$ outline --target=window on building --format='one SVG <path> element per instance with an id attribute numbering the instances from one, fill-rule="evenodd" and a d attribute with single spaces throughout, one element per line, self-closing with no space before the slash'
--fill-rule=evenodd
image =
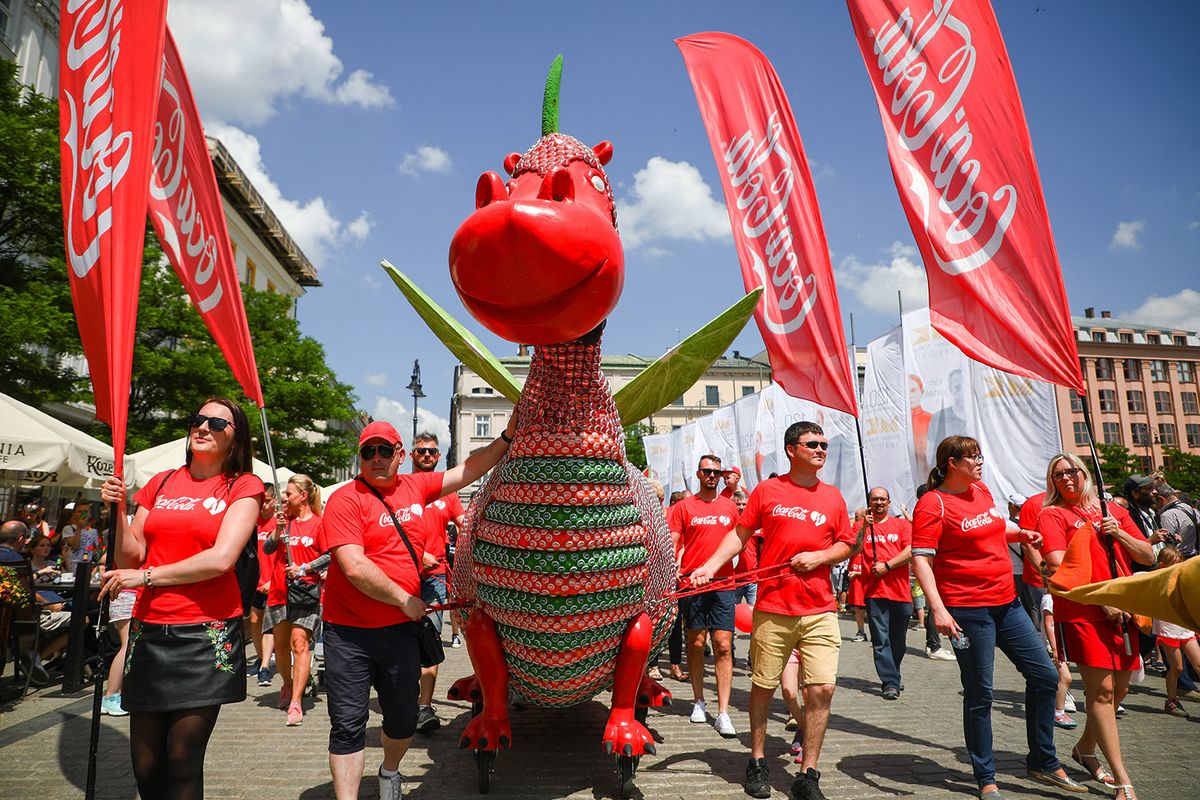
<path id="1" fill-rule="evenodd" d="M 1185 426 L 1188 447 L 1200 448 L 1200 424 L 1190 423 Z"/>
<path id="2" fill-rule="evenodd" d="M 743 397 L 753 395 L 756 391 L 755 387 L 748 385 L 744 385 L 741 390 L 741 394 Z"/>
<path id="3" fill-rule="evenodd" d="M 491 436 L 491 414 L 477 414 L 475 417 L 475 437 L 481 437 L 486 438 Z"/>
<path id="4" fill-rule="evenodd" d="M 1181 392 L 1181 402 L 1183 413 L 1189 415 L 1193 415 L 1200 414 L 1200 403 L 1198 403 L 1198 396 L 1196 392 L 1185 392 Z"/>
<path id="5" fill-rule="evenodd" d="M 1112 389 L 1102 389 L 1098 391 L 1099 409 L 1102 412 L 1116 413 L 1117 409 L 1116 391 Z"/>
<path id="6" fill-rule="evenodd" d="M 1105 336 L 1105 332 L 1100 330 L 1093 330 L 1091 333 L 1091 337 L 1093 342 L 1105 342 L 1106 338 Z"/>
<path id="7" fill-rule="evenodd" d="M 1155 411 L 1159 414 L 1169 414 L 1173 413 L 1173 406 L 1171 393 L 1168 391 L 1154 391 L 1154 397 Z"/>
<path id="8" fill-rule="evenodd" d="M 472 387 L 471 393 L 475 395 L 494 395 L 494 389 L 488 385 L 483 387 Z"/>
<path id="9" fill-rule="evenodd" d="M 1104 422 L 1102 425 L 1102 438 L 1104 443 L 1109 444 L 1122 444 L 1122 438 L 1121 427 L 1119 423 L 1111 422 Z"/>
<path id="10" fill-rule="evenodd" d="M 1183 335 L 1173 335 L 1173 343 L 1178 346 L 1187 346 L 1187 337 Z"/>
<path id="11" fill-rule="evenodd" d="M 1187 384 L 1196 383 L 1196 378 L 1195 363 L 1188 361 L 1177 362 L 1177 373 L 1179 382 Z"/>
<path id="12" fill-rule="evenodd" d="M 1145 408 L 1144 393 L 1140 390 L 1127 390 L 1127 395 L 1128 409 L 1130 413 L 1145 413 Z"/>
<path id="13" fill-rule="evenodd" d="M 256 274 L 257 270 L 255 262 L 247 256 L 246 263 L 246 277 L 245 284 L 251 288 L 255 288 L 256 282 Z"/>
<path id="14" fill-rule="evenodd" d="M 1073 425 L 1075 445 L 1080 447 L 1084 447 L 1088 446 L 1089 441 L 1086 424 L 1083 422 L 1075 422 Z"/>
<path id="15" fill-rule="evenodd" d="M 671 405 L 676 406 L 684 406 L 684 398 L 682 395 L 673 401 Z"/>
<path id="16" fill-rule="evenodd" d="M 1147 343 L 1155 345 L 1161 344 L 1161 336 L 1156 333 L 1147 333 Z"/>
<path id="17" fill-rule="evenodd" d="M 1138 459 L 1141 465 L 1141 472 L 1144 474 L 1150 474 L 1153 470 L 1153 462 L 1149 456 L 1139 455 Z"/>
<path id="18" fill-rule="evenodd" d="M 1136 359 L 1124 359 L 1122 363 L 1124 379 L 1128 381 L 1141 380 L 1141 362 Z"/>
<path id="19" fill-rule="evenodd" d="M 1070 396 L 1070 403 L 1071 411 L 1077 413 L 1082 413 L 1083 409 L 1083 404 L 1082 397 L 1074 391 L 1071 391 Z"/>
<path id="20" fill-rule="evenodd" d="M 1133 343 L 1133 334 L 1130 332 L 1119 332 L 1119 341 L 1122 343 Z"/>
<path id="21" fill-rule="evenodd" d="M 719 387 L 714 385 L 705 385 L 705 404 L 708 406 L 720 406 L 719 395 Z"/>
<path id="22" fill-rule="evenodd" d="M 1096 361 L 1096 375 L 1098 380 L 1112 380 L 1114 376 L 1114 361 L 1110 358 L 1098 358 Z"/>
<path id="23" fill-rule="evenodd" d="M 1173 447 L 1177 446 L 1178 442 L 1176 434 L 1176 426 L 1172 423 L 1160 423 L 1158 426 L 1158 435 L 1161 445 L 1168 447 Z"/>
<path id="24" fill-rule="evenodd" d="M 1131 424 L 1131 439 L 1133 445 L 1138 445 L 1145 446 L 1150 444 L 1149 424 L 1145 423 L 1136 422 Z"/>
<path id="25" fill-rule="evenodd" d="M 1168 369 L 1166 360 L 1150 360 L 1149 365 L 1151 376 L 1151 380 L 1158 382 L 1168 380 Z"/>

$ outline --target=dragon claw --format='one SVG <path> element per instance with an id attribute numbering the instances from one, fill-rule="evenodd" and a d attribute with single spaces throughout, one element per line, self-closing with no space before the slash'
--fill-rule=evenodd
<path id="1" fill-rule="evenodd" d="M 479 701 L 481 697 L 479 686 L 475 675 L 469 675 L 454 682 L 447 692 L 448 699 L 453 700 L 457 700 L 470 697 L 473 701 Z"/>
<path id="2" fill-rule="evenodd" d="M 656 746 L 654 742 L 649 742 L 644 745 L 644 752 L 649 755 L 656 755 Z"/>
<path id="3" fill-rule="evenodd" d="M 623 755 L 630 758 L 633 754 L 633 748 L 632 744 L 625 744 L 623 750 Z"/>
<path id="4" fill-rule="evenodd" d="M 611 755 L 614 751 L 614 743 L 611 741 L 606 739 L 603 743 L 603 748 L 606 755 Z"/>
<path id="5" fill-rule="evenodd" d="M 607 722 L 603 739 L 603 746 L 606 754 L 618 752 L 627 757 L 639 756 L 652 751 L 654 739 L 644 725 L 634 719 L 632 709 L 613 709 Z"/>
<path id="6" fill-rule="evenodd" d="M 510 748 L 512 739 L 510 724 L 507 715 L 497 715 L 489 714 L 486 709 L 483 713 L 469 721 L 460 743 L 461 748 L 472 747 L 481 751 L 504 749 Z"/>
<path id="7" fill-rule="evenodd" d="M 643 675 L 637 693 L 637 704 L 642 707 L 661 707 L 670 705 L 672 697 L 670 691 L 649 676 Z"/>

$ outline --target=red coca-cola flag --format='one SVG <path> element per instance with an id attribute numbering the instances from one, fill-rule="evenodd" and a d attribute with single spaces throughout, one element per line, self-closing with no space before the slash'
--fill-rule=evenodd
<path id="1" fill-rule="evenodd" d="M 60 15 L 59 72 L 60 92 L 61 176 L 67 263 L 76 318 L 93 386 L 97 417 L 111 425 L 116 475 L 122 474 L 133 348 L 145 229 L 154 113 L 157 101 L 165 27 L 166 0 L 141 0 L 135 4 L 114 0 L 62 0 Z"/>
<path id="2" fill-rule="evenodd" d="M 246 395 L 260 407 L 264 406 L 253 347 L 250 337 L 232 249 L 213 168 L 199 114 L 172 35 L 168 29 L 163 57 L 163 67 L 154 132 L 153 168 L 149 181 L 149 215 L 165 252 Z"/>
<path id="3" fill-rule="evenodd" d="M 812 179 L 790 104 L 771 64 L 752 44 L 727 33 L 707 32 L 676 39 L 691 79 L 720 174 L 746 289 L 766 288 L 755 315 L 770 358 L 774 379 L 789 395 L 857 415 L 853 374 L 846 355 L 843 327 L 828 250 Z"/>
<path id="4" fill-rule="evenodd" d="M 926 268 L 932 325 L 970 357 L 999 369 L 1081 390 L 1083 383 L 1067 299 L 1027 125 L 1009 59 L 993 12 L 987 0 L 955 3 L 939 0 L 847 0 L 851 19 L 876 95 L 896 185 Z"/>

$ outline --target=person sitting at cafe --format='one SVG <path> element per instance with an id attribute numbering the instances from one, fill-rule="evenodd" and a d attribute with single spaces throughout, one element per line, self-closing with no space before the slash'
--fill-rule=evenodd
<path id="1" fill-rule="evenodd" d="M 71 615 L 60 603 L 52 602 L 53 598 L 37 593 L 37 600 L 42 604 L 39 616 L 39 625 L 41 636 L 41 646 L 36 653 L 23 653 L 20 657 L 22 667 L 31 677 L 31 683 L 40 687 L 49 682 L 49 675 L 44 664 L 58 655 L 67 644 L 67 632 Z M 15 564 L 26 560 L 17 548 L 28 536 L 28 527 L 20 520 L 12 520 L 0 525 L 0 563 Z"/>

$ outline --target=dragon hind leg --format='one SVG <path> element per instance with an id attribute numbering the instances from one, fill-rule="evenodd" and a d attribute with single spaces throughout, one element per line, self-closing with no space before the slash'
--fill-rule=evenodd
<path id="1" fill-rule="evenodd" d="M 650 648 L 652 624 L 647 614 L 643 613 L 631 621 L 622 638 L 617 659 L 613 689 L 613 704 L 605 729 L 603 740 L 604 752 L 628 756 L 639 756 L 645 753 L 652 754 L 656 752 L 654 739 L 644 725 L 635 719 L 635 708 L 638 703 L 639 690 L 643 685 L 643 679 Z"/>
<path id="2" fill-rule="evenodd" d="M 482 713 L 470 720 L 460 741 L 460 748 L 474 748 L 483 752 L 511 747 L 512 736 L 507 704 L 508 674 L 501 643 L 494 621 L 478 608 L 468 618 L 465 631 L 467 648 L 475 673 L 477 685 L 482 694 L 483 708 Z M 469 685 L 461 688 L 471 691 Z"/>

